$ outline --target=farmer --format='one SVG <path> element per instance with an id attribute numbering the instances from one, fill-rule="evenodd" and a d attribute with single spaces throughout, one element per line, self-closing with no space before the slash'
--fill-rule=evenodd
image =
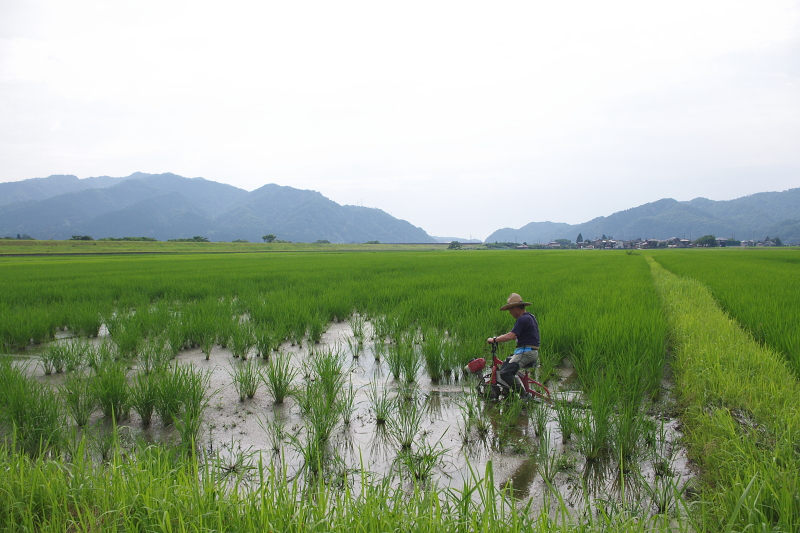
<path id="1" fill-rule="evenodd" d="M 503 363 L 499 375 L 500 380 L 514 390 L 519 389 L 514 376 L 520 369 L 536 365 L 538 361 L 538 351 L 540 344 L 540 337 L 538 323 L 535 316 L 526 311 L 526 307 L 532 304 L 523 301 L 519 294 L 513 292 L 507 300 L 507 304 L 501 307 L 500 310 L 507 310 L 516 321 L 510 332 L 496 337 L 488 338 L 486 342 L 490 344 L 515 340 L 518 346 L 510 357 Z"/>

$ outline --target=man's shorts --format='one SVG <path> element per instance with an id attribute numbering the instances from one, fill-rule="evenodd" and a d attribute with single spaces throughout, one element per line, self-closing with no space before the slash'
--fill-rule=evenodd
<path id="1" fill-rule="evenodd" d="M 515 350 L 509 361 L 518 363 L 521 370 L 522 369 L 538 365 L 538 350 L 530 347 L 520 347 Z"/>

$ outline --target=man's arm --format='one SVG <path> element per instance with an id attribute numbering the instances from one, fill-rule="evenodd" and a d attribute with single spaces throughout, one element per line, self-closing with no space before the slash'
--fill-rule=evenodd
<path id="1" fill-rule="evenodd" d="M 517 335 L 512 331 L 497 337 L 489 338 L 487 339 L 487 343 L 491 344 L 495 342 L 505 342 L 515 340 L 517 339 Z"/>

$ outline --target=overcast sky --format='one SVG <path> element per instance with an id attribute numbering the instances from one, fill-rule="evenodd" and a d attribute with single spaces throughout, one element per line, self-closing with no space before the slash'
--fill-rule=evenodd
<path id="1" fill-rule="evenodd" d="M 576 223 L 666 197 L 685 200 L 700 196 L 720 200 L 800 186 L 800 1 L 607 1 L 438 2 L 322 1 L 200 2 L 109 0 L 0 0 L 0 182 L 59 174 L 126 176 L 136 171 L 202 177 L 252 190 L 269 182 L 317 191 L 339 203 L 378 207 L 425 229 L 430 235 L 484 238 L 498 228 L 545 220 Z"/>

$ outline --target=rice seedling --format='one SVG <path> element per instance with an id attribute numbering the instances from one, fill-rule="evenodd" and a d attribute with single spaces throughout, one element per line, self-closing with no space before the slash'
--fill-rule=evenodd
<path id="1" fill-rule="evenodd" d="M 277 412 L 273 412 L 273 417 L 259 417 L 259 423 L 262 428 L 267 434 L 270 449 L 276 454 L 280 452 L 287 437 L 286 424 L 283 418 Z"/>
<path id="2" fill-rule="evenodd" d="M 255 342 L 255 347 L 258 356 L 266 360 L 267 360 L 272 352 L 278 350 L 282 340 L 279 336 L 273 329 L 261 326 L 254 329 Z"/>
<path id="3" fill-rule="evenodd" d="M 162 338 L 155 338 L 150 341 L 143 344 L 139 351 L 139 370 L 145 374 L 149 374 L 163 370 L 169 363 L 173 356 L 172 351 Z"/>
<path id="4" fill-rule="evenodd" d="M 315 344 L 319 344 L 323 335 L 327 328 L 327 321 L 324 316 L 318 313 L 315 313 L 311 315 L 308 325 L 308 334 L 310 341 Z"/>
<path id="5" fill-rule="evenodd" d="M 553 402 L 557 422 L 560 429 L 561 437 L 561 443 L 566 444 L 577 430 L 579 417 L 577 415 L 576 408 L 568 402 L 562 399 Z"/>
<path id="6" fill-rule="evenodd" d="M 373 329 L 373 339 L 380 343 L 384 343 L 389 338 L 392 325 L 390 318 L 386 315 L 380 315 L 372 319 Z"/>
<path id="7" fill-rule="evenodd" d="M 465 444 L 471 440 L 471 435 L 473 428 L 476 432 L 479 440 L 483 440 L 488 436 L 490 428 L 489 422 L 482 412 L 481 407 L 481 399 L 476 390 L 472 389 L 470 390 L 465 390 L 458 403 L 458 406 L 461 413 L 461 432 L 462 442 Z"/>
<path id="8" fill-rule="evenodd" d="M 609 450 L 610 427 L 613 416 L 613 392 L 608 387 L 598 386 L 589 392 L 589 398 L 591 409 L 579 421 L 579 437 L 577 441 L 577 446 L 580 452 L 586 457 L 587 461 L 596 461 L 606 456 Z"/>
<path id="9" fill-rule="evenodd" d="M 446 366 L 444 357 L 445 353 L 444 347 L 445 341 L 443 334 L 439 330 L 432 328 L 426 328 L 423 333 L 422 354 L 424 358 L 427 372 L 432 382 L 437 383 L 442 380 Z"/>
<path id="10" fill-rule="evenodd" d="M 341 412 L 341 404 L 334 398 L 327 396 L 319 383 L 315 382 L 297 392 L 305 423 L 308 440 L 321 443 L 327 443 L 339 423 Z"/>
<path id="11" fill-rule="evenodd" d="M 353 337 L 359 345 L 363 345 L 366 335 L 366 320 L 364 316 L 354 311 L 350 318 L 349 322 L 353 333 Z"/>
<path id="12" fill-rule="evenodd" d="M 181 395 L 183 391 L 182 375 L 177 365 L 173 365 L 162 372 L 153 375 L 156 386 L 156 397 L 155 410 L 161 419 L 164 427 L 172 425 L 176 417 L 182 413 L 183 407 L 183 401 Z"/>
<path id="13" fill-rule="evenodd" d="M 45 375 L 50 375 L 54 372 L 60 373 L 64 371 L 65 364 L 67 356 L 68 348 L 65 343 L 54 343 L 49 345 L 47 349 L 41 354 L 40 359 L 43 369 Z"/>
<path id="14" fill-rule="evenodd" d="M 102 316 L 95 305 L 91 304 L 82 305 L 74 307 L 71 311 L 67 323 L 70 330 L 78 336 L 91 337 L 97 337 L 102 326 L 103 322 Z"/>
<path id="15" fill-rule="evenodd" d="M 130 399 L 130 404 L 133 410 L 140 416 L 143 426 L 147 427 L 151 424 L 152 416 L 156 408 L 158 400 L 158 377 L 152 374 L 138 373 L 135 377 L 131 388 Z M 165 370 L 160 368 L 159 373 Z"/>
<path id="16" fill-rule="evenodd" d="M 511 394 L 500 404 L 500 415 L 498 420 L 502 427 L 515 427 L 519 426 L 527 403 L 516 394 Z"/>
<path id="17" fill-rule="evenodd" d="M 94 374 L 91 378 L 91 388 L 94 396 L 105 418 L 120 421 L 128 418 L 130 405 L 129 400 L 130 391 L 127 379 L 127 367 L 123 362 L 107 361 L 94 368 Z"/>
<path id="18" fill-rule="evenodd" d="M 382 341 L 378 341 L 373 344 L 372 352 L 373 350 L 373 356 L 376 362 L 386 358 L 388 350 L 387 345 Z"/>
<path id="19" fill-rule="evenodd" d="M 82 369 L 87 363 L 92 347 L 86 340 L 74 339 L 68 343 L 68 349 L 66 354 L 66 358 L 64 362 L 64 368 L 66 372 L 72 372 Z"/>
<path id="20" fill-rule="evenodd" d="M 242 322 L 235 325 L 232 329 L 230 348 L 232 353 L 235 358 L 240 358 L 246 360 L 251 349 L 255 346 L 256 340 L 252 325 L 248 322 Z"/>
<path id="21" fill-rule="evenodd" d="M 284 352 L 277 352 L 269 361 L 262 375 L 262 379 L 266 387 L 273 397 L 275 403 L 279 404 L 283 403 L 285 398 L 291 394 L 293 390 L 293 382 L 299 373 L 299 369 L 293 366 L 290 355 Z"/>
<path id="22" fill-rule="evenodd" d="M 94 393 L 90 379 L 81 374 L 74 374 L 69 376 L 65 379 L 61 388 L 61 394 L 64 404 L 78 427 L 85 427 L 98 404 L 97 396 Z"/>
<path id="23" fill-rule="evenodd" d="M 344 360 L 341 352 L 338 347 L 333 348 L 325 348 L 313 352 L 310 356 L 309 361 L 312 372 L 311 378 L 314 382 L 318 382 L 320 386 L 320 390 L 332 401 L 337 398 L 344 389 L 346 381 L 346 377 L 344 373 Z"/>
<path id="24" fill-rule="evenodd" d="M 232 366 L 232 370 L 229 374 L 233 380 L 234 386 L 242 402 L 247 398 L 252 399 L 255 395 L 259 382 L 263 381 L 264 377 L 258 362 L 254 360 L 242 360 L 240 363 L 234 362 Z"/>
<path id="25" fill-rule="evenodd" d="M 393 398 L 389 396 L 388 390 L 384 387 L 379 389 L 376 381 L 373 381 L 368 389 L 367 394 L 376 423 L 380 425 L 385 423 L 395 409 L 395 402 Z"/>
<path id="26" fill-rule="evenodd" d="M 13 368 L 7 361 L 0 361 L 0 383 L 3 387 L 0 391 L 0 426 L 3 430 L 6 443 L 30 456 L 35 457 L 52 450 L 58 452 L 64 444 L 63 430 L 65 425 L 62 404 L 55 391 L 48 386 L 30 379 L 17 369 Z"/>
<path id="27" fill-rule="evenodd" d="M 363 343 L 359 343 L 355 338 L 351 337 L 346 337 L 345 341 L 348 347 L 348 350 L 354 359 L 358 359 L 363 352 L 364 348 Z"/>
<path id="28" fill-rule="evenodd" d="M 538 438 L 549 434 L 547 430 L 547 425 L 550 419 L 550 410 L 548 406 L 542 402 L 530 401 L 527 406 L 529 418 L 535 434 Z"/>
<path id="29" fill-rule="evenodd" d="M 423 414 L 422 410 L 417 401 L 398 403 L 398 409 L 395 415 L 388 419 L 386 425 L 386 430 L 388 435 L 400 450 L 409 450 L 419 432 Z"/>
<path id="30" fill-rule="evenodd" d="M 434 469 L 444 466 L 444 457 L 447 451 L 439 441 L 433 445 L 423 442 L 415 449 L 410 448 L 402 449 L 396 456 L 394 463 L 399 470 L 404 473 L 414 482 L 425 482 L 431 479 Z"/>
<path id="31" fill-rule="evenodd" d="M 180 315 L 173 318 L 166 329 L 165 334 L 170 352 L 173 357 L 177 355 L 187 342 L 188 333 L 187 328 L 181 321 L 181 317 Z"/>
<path id="32" fill-rule="evenodd" d="M 208 373 L 199 370 L 190 365 L 176 365 L 174 374 L 180 385 L 180 397 L 182 401 L 182 413 L 180 417 L 176 417 L 175 425 L 180 435 L 182 445 L 191 451 L 195 450 L 209 396 L 208 386 L 210 377 Z"/>
<path id="33" fill-rule="evenodd" d="M 630 399 L 624 400 L 619 405 L 616 413 L 612 421 L 610 435 L 610 444 L 614 457 L 618 460 L 620 468 L 625 469 L 628 464 L 637 464 L 641 451 L 645 427 L 643 421 L 643 415 L 635 402 Z"/>
<path id="34" fill-rule="evenodd" d="M 115 330 L 111 336 L 112 341 L 115 343 L 119 357 L 128 358 L 133 358 L 137 357 L 143 341 L 143 336 L 136 321 L 132 319 L 124 320 L 119 318 L 114 321 L 116 325 Z"/>
<path id="35" fill-rule="evenodd" d="M 339 406 L 339 410 L 341 414 L 342 421 L 346 426 L 349 425 L 352 419 L 355 408 L 355 391 L 351 382 L 345 387 L 343 388 L 339 398 L 337 399 Z"/>

